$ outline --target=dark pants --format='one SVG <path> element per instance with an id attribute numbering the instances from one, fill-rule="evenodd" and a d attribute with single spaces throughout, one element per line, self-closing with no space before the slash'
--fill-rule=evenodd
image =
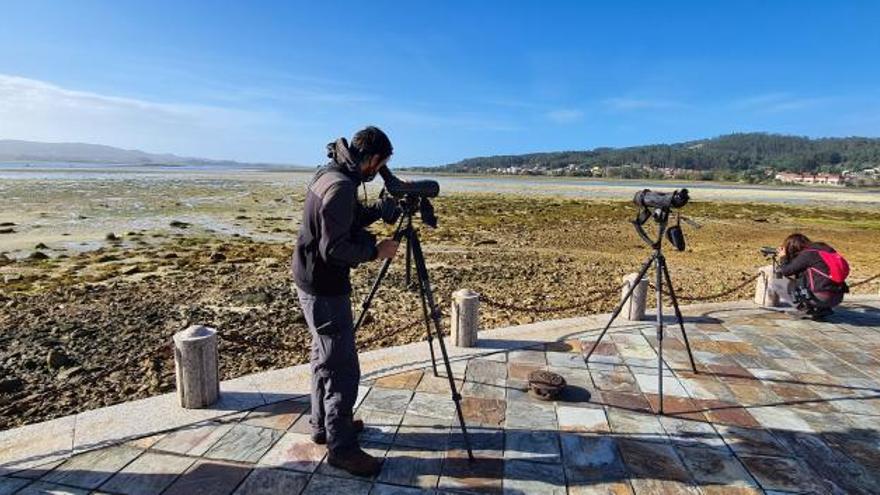
<path id="1" fill-rule="evenodd" d="M 797 280 L 793 289 L 793 298 L 796 304 L 803 305 L 807 311 L 827 310 L 837 306 L 842 302 L 844 296 L 844 292 L 815 292 L 810 289 L 808 280 L 805 275 L 801 275 Z"/>
<path id="2" fill-rule="evenodd" d="M 360 370 L 354 334 L 353 321 L 349 296 L 315 296 L 297 289 L 300 304 L 312 338 L 310 362 L 312 375 L 311 390 L 311 425 L 314 432 L 326 432 L 328 448 L 335 452 L 352 448 L 358 445 L 356 435 L 352 428 L 354 404 L 357 396 Z"/>

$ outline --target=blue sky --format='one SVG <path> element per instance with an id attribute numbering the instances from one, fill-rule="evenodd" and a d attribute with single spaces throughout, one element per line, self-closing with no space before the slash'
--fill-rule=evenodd
<path id="1" fill-rule="evenodd" d="M 880 2 L 745 1 L 731 2 L 455 2 L 451 1 L 265 2 L 18 1 L 0 2 L 0 138 L 87 142 L 204 157 L 305 164 L 322 162 L 324 143 L 370 123 L 385 128 L 396 147 L 392 165 L 441 164 L 472 156 L 672 142 L 743 131 L 763 131 L 812 136 L 880 136 Z"/>

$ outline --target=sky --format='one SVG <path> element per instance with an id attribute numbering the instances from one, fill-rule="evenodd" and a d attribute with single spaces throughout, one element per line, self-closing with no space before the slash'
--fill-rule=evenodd
<path id="1" fill-rule="evenodd" d="M 880 136 L 880 2 L 776 1 L 699 2 L 477 1 L 261 1 L 245 2 L 0 0 L 0 138 L 56 142 L 83 142 L 209 158 L 310 165 L 324 161 L 324 144 L 372 123 L 386 130 L 395 146 L 392 166 L 437 165 L 477 156 L 677 142 L 731 133 L 756 131 L 812 136 Z"/>

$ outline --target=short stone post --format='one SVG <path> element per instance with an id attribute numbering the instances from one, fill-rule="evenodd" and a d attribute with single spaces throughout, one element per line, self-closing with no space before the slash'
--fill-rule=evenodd
<path id="1" fill-rule="evenodd" d="M 184 408 L 203 408 L 215 403 L 219 396 L 219 371 L 218 340 L 217 331 L 212 328 L 198 325 L 194 325 L 173 335 L 177 391 L 180 406 Z"/>
<path id="2" fill-rule="evenodd" d="M 767 265 L 758 269 L 759 275 L 756 281 L 754 300 L 755 304 L 766 307 L 775 307 L 779 305 L 779 296 L 774 290 L 772 281 L 774 276 L 773 265 Z"/>
<path id="3" fill-rule="evenodd" d="M 646 310 L 648 284 L 648 280 L 643 278 L 634 289 L 632 295 L 624 305 L 621 312 L 624 318 L 630 321 L 639 321 L 644 319 Z M 626 296 L 629 289 L 636 281 L 639 273 L 630 273 L 623 278 L 624 284 L 622 288 L 621 299 Z"/>
<path id="4" fill-rule="evenodd" d="M 477 333 L 479 329 L 479 313 L 480 295 L 469 289 L 462 289 L 453 293 L 451 325 L 451 334 L 454 345 L 461 347 L 475 347 L 477 342 Z"/>

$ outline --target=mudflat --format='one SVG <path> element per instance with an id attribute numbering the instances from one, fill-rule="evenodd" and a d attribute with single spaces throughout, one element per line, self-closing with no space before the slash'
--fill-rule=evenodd
<path id="1" fill-rule="evenodd" d="M 0 312 L 0 429 L 174 390 L 173 358 L 163 347 L 173 333 L 195 322 L 217 327 L 221 334 L 221 372 L 224 379 L 307 361 L 309 336 L 290 285 L 289 260 L 297 233 L 308 172 L 180 172 L 159 170 L 101 171 L 90 173 L 5 173 L 0 186 Z M 488 328 L 611 310 L 623 275 L 635 271 L 650 252 L 629 223 L 637 213 L 629 198 L 640 187 L 674 188 L 674 184 L 606 184 L 478 178 L 442 177 L 443 194 L 434 202 L 441 225 L 436 229 L 420 228 L 436 298 L 447 316 L 452 291 L 468 287 L 517 310 L 483 304 L 482 325 Z M 880 272 L 880 195 L 861 191 L 724 187 L 693 188 L 691 203 L 680 212 L 701 227 L 683 223 L 689 245 L 686 252 L 666 251 L 678 292 L 685 297 L 707 297 L 746 282 L 765 261 L 757 248 L 777 244 L 788 234 L 797 230 L 840 249 L 851 263 L 853 282 Z M 359 338 L 360 348 L 371 349 L 425 339 L 417 295 L 405 289 L 402 255 L 394 264 Z M 355 312 L 380 266 L 371 262 L 353 271 Z M 751 296 L 752 284 L 743 288 L 713 301 L 743 299 Z M 876 292 L 879 281 L 855 287 L 854 293 Z M 392 227 L 378 224 L 372 229 L 380 236 L 390 234 Z M 372 184 L 366 194 L 375 199 L 378 184 Z"/>

